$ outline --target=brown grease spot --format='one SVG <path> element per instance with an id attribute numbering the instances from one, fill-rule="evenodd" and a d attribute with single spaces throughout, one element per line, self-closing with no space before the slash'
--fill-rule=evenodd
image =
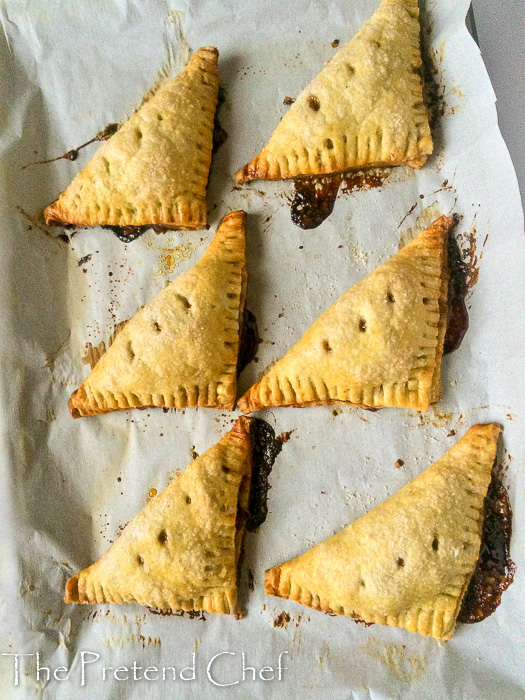
<path id="1" fill-rule="evenodd" d="M 273 623 L 274 628 L 286 628 L 291 619 L 290 615 L 284 611 L 283 610 L 275 619 Z"/>

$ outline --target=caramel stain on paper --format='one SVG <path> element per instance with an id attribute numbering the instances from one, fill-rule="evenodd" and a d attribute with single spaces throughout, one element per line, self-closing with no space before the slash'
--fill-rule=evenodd
<path id="1" fill-rule="evenodd" d="M 280 444 L 281 446 L 285 444 L 290 440 L 291 436 L 295 431 L 297 429 L 293 429 L 289 431 L 286 431 L 282 433 L 276 437 L 276 442 Z"/>
<path id="2" fill-rule="evenodd" d="M 146 500 L 148 502 L 158 494 L 156 493 L 158 493 L 156 488 L 152 487 L 148 492 Z"/>
<path id="3" fill-rule="evenodd" d="M 384 664 L 396 677 L 400 681 L 404 683 L 412 683 L 420 680 L 424 674 L 426 669 L 424 663 L 420 659 L 414 658 L 410 658 L 406 651 L 405 645 L 398 646 L 394 644 L 383 644 L 372 638 L 369 638 L 367 644 L 361 648 L 365 653 Z"/>
<path id="4" fill-rule="evenodd" d="M 477 231 L 476 216 L 475 214 L 469 231 L 458 234 L 458 242 L 460 246 L 463 260 L 465 267 L 465 280 L 468 291 L 471 291 L 478 281 L 479 277 L 479 258 L 477 252 Z M 483 246 L 485 245 L 487 238 L 486 236 Z"/>
<path id="5" fill-rule="evenodd" d="M 274 619 L 273 624 L 273 628 L 282 628 L 286 629 L 291 619 L 290 615 L 287 612 L 283 611 Z"/>
<path id="6" fill-rule="evenodd" d="M 309 230 L 319 227 L 332 213 L 338 194 L 348 194 L 358 191 L 365 191 L 382 186 L 384 180 L 389 176 L 389 172 L 374 169 L 364 171 L 350 172 L 294 180 L 294 192 L 291 203 L 291 214 L 292 222 L 303 229 Z"/>
<path id="7" fill-rule="evenodd" d="M 34 161 L 22 166 L 22 170 L 35 165 L 48 164 L 63 159 L 71 161 L 75 161 L 78 157 L 81 150 L 95 142 L 104 141 L 108 140 L 117 132 L 121 125 L 117 123 L 109 123 L 106 127 L 97 133 L 96 136 L 79 146 L 70 150 L 59 156 L 43 160 Z"/>
<path id="8" fill-rule="evenodd" d="M 174 272 L 177 267 L 184 261 L 188 260 L 191 256 L 194 249 L 193 244 L 191 241 L 174 246 L 162 248 L 159 254 L 159 267 L 153 277 L 155 284 L 158 284 L 159 279 Z M 168 239 L 168 243 L 172 241 L 172 239 Z M 152 246 L 151 241 L 147 245 Z"/>
<path id="9" fill-rule="evenodd" d="M 149 606 L 145 606 L 150 613 L 161 616 L 165 617 L 166 616 L 187 617 L 192 620 L 196 620 L 207 621 L 203 610 L 176 610 L 174 611 L 170 609 L 164 610 L 153 608 Z"/>

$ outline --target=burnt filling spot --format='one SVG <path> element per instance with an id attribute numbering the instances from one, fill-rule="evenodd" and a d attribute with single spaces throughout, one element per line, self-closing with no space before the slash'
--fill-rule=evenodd
<path id="1" fill-rule="evenodd" d="M 249 504 L 249 516 L 246 523 L 247 530 L 254 533 L 266 519 L 268 512 L 268 492 L 270 488 L 269 478 L 276 458 L 281 451 L 283 444 L 286 440 L 285 433 L 280 439 L 275 437 L 275 432 L 271 425 L 262 419 L 254 419 L 251 429 L 251 436 L 253 447 L 252 459 L 253 465 Z"/>
<path id="2" fill-rule="evenodd" d="M 512 533 L 512 511 L 508 493 L 501 481 L 501 470 L 495 469 L 484 503 L 484 520 L 480 553 L 474 573 L 464 597 L 458 617 L 458 621 L 466 623 L 480 622 L 490 616 L 500 604 L 503 592 L 513 583 L 516 567 L 510 556 L 510 545 Z"/>
<path id="3" fill-rule="evenodd" d="M 259 345 L 262 340 L 259 336 L 256 317 L 251 311 L 245 308 L 243 311 L 240 334 L 238 354 L 237 357 L 237 377 L 256 357 Z"/>

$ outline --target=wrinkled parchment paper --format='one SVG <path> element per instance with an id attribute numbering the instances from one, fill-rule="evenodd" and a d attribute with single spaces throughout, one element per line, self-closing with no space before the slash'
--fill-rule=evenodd
<path id="1" fill-rule="evenodd" d="M 523 422 L 523 317 L 525 253 L 522 212 L 514 170 L 497 126 L 495 98 L 478 49 L 465 27 L 467 0 L 426 0 L 427 20 L 446 109 L 435 133 L 437 151 L 421 171 L 397 170 L 377 189 L 340 196 L 330 220 L 314 231 L 302 231 L 290 222 L 290 183 L 256 183 L 237 189 L 232 175 L 262 147 L 286 109 L 282 99 L 295 96 L 334 53 L 333 40 L 347 41 L 378 6 L 378 0 L 317 2 L 166 0 L 56 0 L 6 0 L 2 1 L 0 170 L 1 248 L 0 494 L 1 652 L 34 655 L 20 659 L 20 683 L 14 687 L 14 657 L 0 656 L 1 698 L 155 698 L 165 697 L 300 698 L 523 698 L 524 541 Z M 273 468 L 269 516 L 259 532 L 247 536 L 240 582 L 247 617 L 241 621 L 205 614 L 206 620 L 157 616 L 138 606 L 84 607 L 63 604 L 65 579 L 98 558 L 154 492 L 191 461 L 191 449 L 201 454 L 228 430 L 235 415 L 205 410 L 130 412 L 72 421 L 66 401 L 89 371 L 81 360 L 87 343 L 97 344 L 203 254 L 223 213 L 240 207 L 248 211 L 249 284 L 247 306 L 256 314 L 263 343 L 239 382 L 242 392 L 297 340 L 317 316 L 344 291 L 396 251 L 404 232 L 430 204 L 463 217 L 455 233 L 471 264 L 470 329 L 460 349 L 443 360 L 444 399 L 427 415 L 389 409 L 374 413 L 349 408 L 281 409 L 263 414 L 278 432 L 295 429 Z M 499 458 L 504 465 L 514 511 L 513 557 L 519 569 L 497 612 L 481 624 L 461 626 L 446 645 L 400 630 L 358 624 L 263 595 L 264 569 L 303 552 L 382 501 L 442 455 L 473 423 L 494 420 L 504 425 Z M 35 218 L 85 164 L 96 146 L 83 150 L 77 161 L 21 168 L 29 162 L 59 155 L 91 138 L 108 123 L 126 119 L 151 87 L 179 71 L 192 51 L 202 45 L 217 45 L 226 100 L 218 116 L 229 137 L 214 159 L 209 192 L 210 231 L 158 234 L 150 232 L 127 246 L 100 228 L 77 232 L 68 243 L 45 234 Z M 132 667 L 164 666 L 189 667 L 195 652 L 196 680 L 133 680 Z M 35 678 L 36 651 L 41 666 L 70 668 L 67 680 Z M 275 670 L 242 681 L 242 652 L 247 666 Z M 103 680 L 102 667 L 128 667 L 128 680 L 116 680 L 111 669 Z M 93 654 L 81 686 L 81 651 Z M 273 621 L 285 610 L 292 618 L 276 628 Z M 216 654 L 228 651 L 213 662 L 210 681 L 205 669 Z M 276 676 L 279 653 L 287 670 Z"/>

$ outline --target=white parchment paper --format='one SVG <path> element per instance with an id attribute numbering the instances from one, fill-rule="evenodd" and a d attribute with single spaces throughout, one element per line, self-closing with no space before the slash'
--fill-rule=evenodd
<path id="1" fill-rule="evenodd" d="M 20 659 L 20 684 L 14 686 L 14 657 L 0 656 L 1 698 L 141 698 L 145 697 L 320 698 L 523 698 L 523 683 L 524 461 L 523 313 L 525 252 L 522 211 L 515 174 L 497 125 L 495 98 L 478 49 L 465 27 L 467 0 L 426 0 L 426 20 L 447 108 L 435 133 L 437 151 L 421 171 L 398 170 L 378 189 L 339 196 L 333 215 L 318 230 L 302 231 L 290 222 L 289 183 L 258 183 L 236 188 L 233 173 L 263 147 L 284 112 L 283 97 L 296 95 L 334 53 L 333 40 L 347 41 L 378 6 L 378 0 L 207 2 L 203 0 L 5 0 L 1 3 L 0 254 L 0 494 L 1 653 L 34 654 Z M 72 421 L 66 401 L 88 372 L 81 360 L 86 344 L 107 339 L 116 322 L 126 319 L 202 255 L 225 211 L 243 207 L 248 213 L 249 282 L 247 306 L 256 314 L 262 339 L 257 360 L 242 373 L 240 391 L 247 389 L 341 293 L 397 250 L 402 233 L 434 202 L 445 212 L 463 216 L 456 234 L 480 274 L 469 298 L 470 328 L 459 350 L 445 358 L 443 368 L 444 400 L 426 416 L 396 409 L 372 413 L 350 408 L 280 409 L 262 415 L 280 432 L 295 429 L 271 473 L 270 514 L 258 533 L 247 536 L 240 583 L 247 616 L 241 621 L 206 614 L 206 620 L 155 616 L 139 606 L 84 607 L 63 604 L 65 579 L 98 558 L 151 494 L 190 462 L 192 448 L 201 454 L 228 430 L 236 414 L 199 410 L 130 412 Z M 442 455 L 473 423 L 494 420 L 505 426 L 500 450 L 514 511 L 513 557 L 519 569 L 497 612 L 480 625 L 461 625 L 446 645 L 400 630 L 358 624 L 263 595 L 264 569 L 302 552 L 381 502 Z M 56 156 L 88 140 L 108 123 L 126 119 L 155 81 L 178 73 L 192 51 L 202 45 L 217 45 L 226 100 L 218 116 L 230 137 L 214 158 L 209 191 L 210 231 L 155 235 L 152 231 L 127 246 L 99 227 L 79 232 L 68 243 L 48 237 L 32 220 L 69 182 L 95 149 L 82 151 L 79 160 L 21 169 L 29 161 Z M 143 680 L 146 666 L 187 667 L 196 653 L 196 680 Z M 249 667 L 277 667 L 279 653 L 286 651 L 282 680 L 242 679 L 242 652 Z M 67 680 L 35 676 L 36 651 L 42 666 L 70 668 Z M 81 685 L 80 652 L 99 653 Z M 102 666 L 130 668 L 128 680 L 117 681 L 110 670 L 103 681 Z M 224 650 L 213 668 L 215 686 L 205 673 L 210 659 Z M 292 617 L 285 628 L 273 627 L 282 610 Z M 142 669 L 134 682 L 131 670 L 134 660 Z M 254 574 L 255 590 L 248 590 L 248 571 Z"/>

